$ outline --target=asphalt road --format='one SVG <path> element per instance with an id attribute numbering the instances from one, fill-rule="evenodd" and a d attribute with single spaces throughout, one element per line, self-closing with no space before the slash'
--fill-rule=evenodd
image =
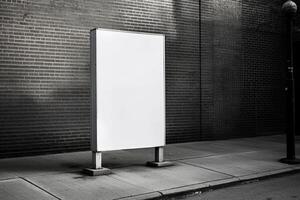
<path id="1" fill-rule="evenodd" d="M 199 200 L 300 200 L 300 173 L 296 173 L 298 174 L 286 175 L 281 177 L 277 177 L 248 183 L 244 183 L 240 185 L 233 186 L 215 190 L 202 193 L 194 194 L 189 196 L 185 196 L 177 197 L 174 199 Z"/>

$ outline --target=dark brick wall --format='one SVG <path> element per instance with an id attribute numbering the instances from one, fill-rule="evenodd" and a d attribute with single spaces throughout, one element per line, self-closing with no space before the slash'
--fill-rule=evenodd
<path id="1" fill-rule="evenodd" d="M 300 6 L 300 0 L 295 0 L 298 6 L 298 10 L 297 14 L 295 18 L 295 25 L 294 44 L 294 63 L 295 81 L 296 85 L 295 89 L 296 95 L 296 121 L 299 122 L 300 118 L 300 107 L 297 102 L 300 102 L 300 59 L 299 55 L 300 49 L 300 14 L 299 10 Z M 296 134 L 299 135 L 300 135 L 300 124 L 298 123 L 296 123 Z"/>
<path id="2" fill-rule="evenodd" d="M 283 17 L 280 11 L 282 0 L 269 1 L 265 0 L 201 0 L 201 7 L 198 0 L 131 0 L 93 0 L 43 0 L 39 1 L 27 0 L 0 0 L 0 117 L 0 157 L 18 156 L 35 154 L 84 150 L 89 149 L 89 112 L 90 106 L 89 89 L 90 85 L 89 74 L 89 30 L 98 27 L 147 32 L 162 33 L 166 35 L 166 63 L 167 139 L 168 143 L 283 133 L 285 125 L 284 116 L 284 83 L 285 75 L 284 32 Z M 201 17 L 201 25 L 199 21 L 199 9 Z"/>
<path id="3" fill-rule="evenodd" d="M 226 1 L 218 0 L 213 1 L 207 0 L 203 0 L 201 6 L 201 120 L 201 138 L 206 139 L 214 139 L 263 135 L 283 133 L 285 125 L 284 114 L 285 93 L 284 95 L 285 73 L 284 34 L 283 17 L 280 10 L 283 1 L 241 0 L 230 0 Z"/>
<path id="4" fill-rule="evenodd" d="M 243 64 L 242 68 L 243 84 L 243 94 L 250 98 L 244 98 L 242 108 L 243 114 L 250 117 L 243 120 L 242 127 L 248 135 L 254 132 L 258 135 L 262 135 L 278 133 L 284 133 L 285 129 L 285 118 L 284 114 L 285 108 L 285 74 L 286 70 L 285 59 L 285 44 L 284 25 L 284 17 L 281 12 L 282 1 L 259 1 L 255 2 L 249 0 L 244 1 L 242 18 L 243 32 Z M 249 9 L 255 10 L 250 14 Z"/>
<path id="5" fill-rule="evenodd" d="M 98 27 L 147 32 L 162 33 L 166 35 L 166 65 L 167 109 L 167 142 L 179 142 L 199 140 L 200 134 L 200 67 L 199 0 L 131 0 L 43 0 L 39 1 L 29 0 L 0 0 L 0 133 L 0 157 L 7 157 L 46 153 L 73 151 L 89 149 L 90 120 L 89 115 L 90 103 L 89 90 L 90 84 L 89 53 L 89 30 Z"/>

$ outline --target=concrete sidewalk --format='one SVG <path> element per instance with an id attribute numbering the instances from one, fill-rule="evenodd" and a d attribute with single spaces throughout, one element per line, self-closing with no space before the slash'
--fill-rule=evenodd
<path id="1" fill-rule="evenodd" d="M 274 136 L 214 141 L 197 142 L 168 145 L 165 149 L 165 158 L 174 162 L 174 166 L 162 168 L 153 168 L 144 166 L 146 162 L 154 159 L 154 149 L 146 149 L 106 152 L 103 156 L 104 167 L 111 168 L 113 174 L 104 176 L 92 177 L 82 174 L 81 170 L 91 165 L 91 152 L 81 152 L 29 157 L 6 159 L 0 160 L 0 200 L 7 200 L 61 199 L 74 200 L 86 200 L 95 199 L 99 200 L 122 199 L 150 199 L 183 192 L 203 189 L 229 183 L 263 177 L 275 174 L 299 170 L 300 165 L 290 165 L 279 163 L 278 159 L 285 157 L 285 141 L 284 136 Z M 297 154 L 300 158 L 300 146 L 297 144 Z M 296 143 L 300 144 L 299 136 Z"/>

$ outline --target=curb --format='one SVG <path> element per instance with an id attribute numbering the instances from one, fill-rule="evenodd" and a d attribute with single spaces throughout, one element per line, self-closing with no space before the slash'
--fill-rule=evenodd
<path id="1" fill-rule="evenodd" d="M 132 196 L 124 197 L 116 199 L 114 200 L 143 200 L 158 199 L 162 198 L 164 196 L 159 192 L 150 192 L 152 193 L 148 193 L 136 195 Z"/>
<path id="2" fill-rule="evenodd" d="M 164 190 L 155 192 L 138 195 L 122 198 L 117 200 L 158 200 L 172 198 L 179 196 L 190 195 L 194 193 L 199 193 L 211 190 L 218 189 L 245 183 L 268 179 L 285 175 L 299 173 L 300 171 L 300 166 L 295 166 L 293 167 L 263 172 L 249 175 L 247 175 L 238 177 L 234 177 L 226 179 L 222 179 L 213 181 L 190 185 L 174 188 Z"/>

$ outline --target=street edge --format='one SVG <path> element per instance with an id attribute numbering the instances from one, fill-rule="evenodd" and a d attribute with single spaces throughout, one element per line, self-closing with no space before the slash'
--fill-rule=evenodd
<path id="1" fill-rule="evenodd" d="M 205 192 L 211 190 L 223 188 L 236 185 L 263 180 L 270 178 L 279 177 L 285 175 L 294 174 L 300 172 L 300 166 L 295 166 L 287 168 L 274 170 L 262 172 L 249 175 L 242 176 L 216 180 L 207 182 L 190 185 L 174 188 L 159 191 L 148 193 L 121 198 L 120 200 L 156 200 L 175 197 L 178 196 L 190 195 Z"/>

